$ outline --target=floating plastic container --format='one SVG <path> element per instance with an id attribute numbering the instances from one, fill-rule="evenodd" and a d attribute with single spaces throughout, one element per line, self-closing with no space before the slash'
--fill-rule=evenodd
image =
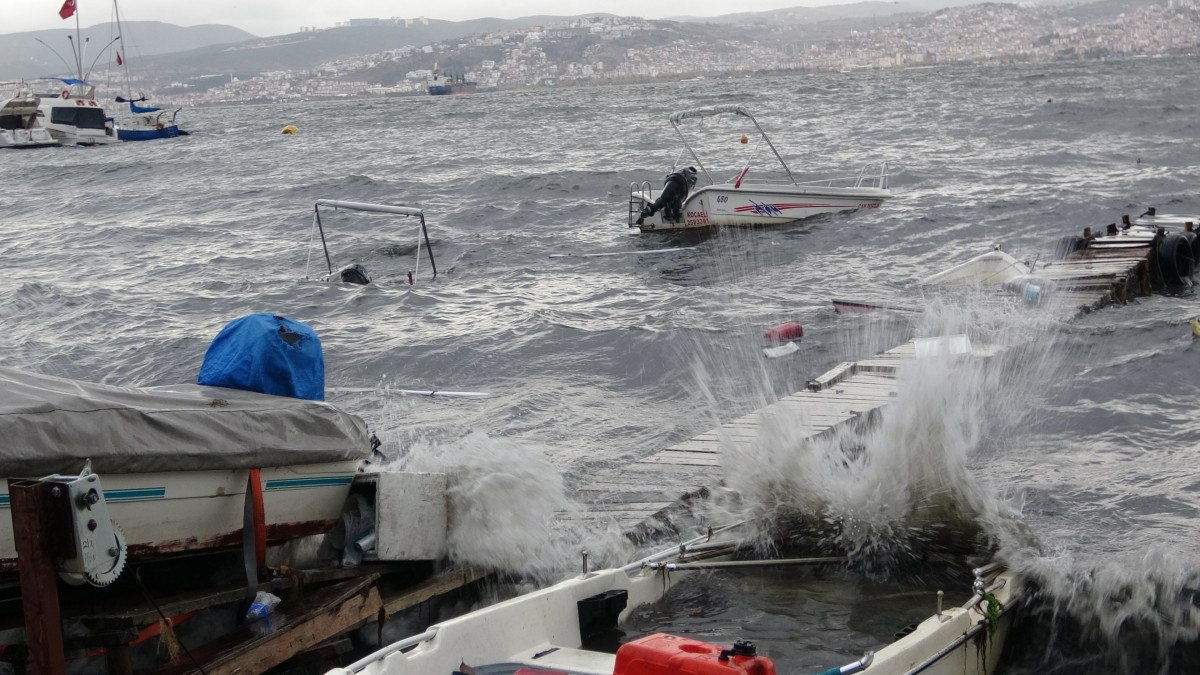
<path id="1" fill-rule="evenodd" d="M 617 651 L 614 675 L 776 675 L 775 665 L 768 658 L 757 655 L 753 642 L 739 640 L 730 648 L 663 633 L 656 633 L 622 645 Z"/>

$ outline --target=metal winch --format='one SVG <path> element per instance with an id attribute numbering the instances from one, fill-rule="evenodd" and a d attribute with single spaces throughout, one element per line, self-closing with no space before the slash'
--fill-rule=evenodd
<path id="1" fill-rule="evenodd" d="M 106 586 L 117 580 L 126 565 L 127 553 L 125 538 L 119 527 L 110 519 L 99 477 L 92 473 L 88 462 L 78 476 L 53 475 L 43 478 L 41 482 L 51 484 L 46 493 L 47 520 L 54 534 L 50 539 L 49 547 L 61 579 L 72 585 L 90 584 L 99 587 Z"/>

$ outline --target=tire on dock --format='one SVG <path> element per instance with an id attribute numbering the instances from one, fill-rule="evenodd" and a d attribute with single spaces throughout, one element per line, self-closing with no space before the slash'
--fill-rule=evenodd
<path id="1" fill-rule="evenodd" d="M 1168 287 L 1176 287 L 1185 285 L 1192 276 L 1195 268 L 1195 260 L 1193 252 L 1193 242 L 1180 233 L 1175 233 L 1165 237 L 1159 245 L 1157 253 L 1158 264 L 1163 281 Z"/>

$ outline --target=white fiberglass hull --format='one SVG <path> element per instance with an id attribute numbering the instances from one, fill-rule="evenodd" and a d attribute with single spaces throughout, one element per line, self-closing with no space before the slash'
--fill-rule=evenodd
<path id="1" fill-rule="evenodd" d="M 654 572 L 644 568 L 631 574 L 616 568 L 577 577 L 433 626 L 427 633 L 393 644 L 346 668 L 330 671 L 330 675 L 422 675 L 455 672 L 464 662 L 486 672 L 521 672 L 520 666 L 538 668 L 537 672 L 561 672 L 576 675 L 612 675 L 616 661 L 615 655 L 581 648 L 578 601 L 618 589 L 628 590 L 628 604 L 620 616 L 624 619 L 640 605 L 657 600 L 686 574 Z M 908 634 L 871 655 L 865 672 L 875 675 L 985 675 L 995 672 L 1011 616 L 1010 610 L 1020 597 L 1016 573 L 1000 572 L 976 598 L 985 598 L 968 607 L 952 607 L 935 613 Z M 485 669 L 488 664 L 508 664 L 510 669 Z M 988 617 L 989 602 L 994 602 L 992 615 Z M 847 665 L 842 672 L 860 671 Z"/>
<path id="2" fill-rule="evenodd" d="M 109 514 L 122 530 L 133 558 L 232 546 L 240 543 L 244 519 L 245 499 L 249 470 L 233 470 L 132 474 L 107 474 L 100 477 Z M 339 517 L 352 482 L 361 464 L 358 460 L 286 467 L 263 468 L 261 472 L 267 539 L 274 542 L 327 532 Z M 0 494 L 0 572 L 15 569 L 16 552 L 13 537 L 9 494 Z"/>
<path id="3" fill-rule="evenodd" d="M 893 195 L 886 189 L 859 187 L 849 188 L 782 185 L 744 184 L 739 188 L 730 183 L 701 187 L 687 197 L 682 208 L 682 217 L 678 222 L 668 221 L 662 211 L 645 219 L 640 228 L 643 232 L 672 231 L 727 226 L 750 226 L 782 224 L 827 213 L 879 208 L 884 201 Z"/>
<path id="4" fill-rule="evenodd" d="M 920 282 L 922 285 L 947 286 L 1001 285 L 1016 278 L 1030 275 L 1033 271 L 1027 266 L 1002 250 L 993 250 L 975 257 L 951 268 L 926 278 Z"/>
<path id="5" fill-rule="evenodd" d="M 10 148 L 14 149 L 27 148 L 52 147 L 62 145 L 58 141 L 54 140 L 47 130 L 39 128 L 29 129 L 0 130 L 0 148 Z"/>
<path id="6" fill-rule="evenodd" d="M 119 142 L 114 125 L 109 121 L 104 109 L 94 99 L 76 98 L 58 98 L 42 97 L 39 104 L 42 115 L 42 125 L 50 134 L 54 140 L 63 145 L 105 145 Z"/>

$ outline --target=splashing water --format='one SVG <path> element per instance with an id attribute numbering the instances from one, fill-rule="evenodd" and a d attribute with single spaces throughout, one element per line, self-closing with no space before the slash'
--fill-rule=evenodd
<path id="1" fill-rule="evenodd" d="M 407 471 L 446 473 L 448 478 L 449 530 L 447 537 L 448 557 L 456 563 L 483 567 L 531 577 L 539 583 L 558 580 L 565 571 L 578 568 L 581 552 L 586 551 L 595 564 L 626 562 L 633 549 L 616 528 L 568 526 L 563 523 L 579 523 L 580 506 L 569 498 L 560 472 L 541 450 L 474 431 L 454 441 L 415 441 L 403 455 L 385 468 Z"/>

